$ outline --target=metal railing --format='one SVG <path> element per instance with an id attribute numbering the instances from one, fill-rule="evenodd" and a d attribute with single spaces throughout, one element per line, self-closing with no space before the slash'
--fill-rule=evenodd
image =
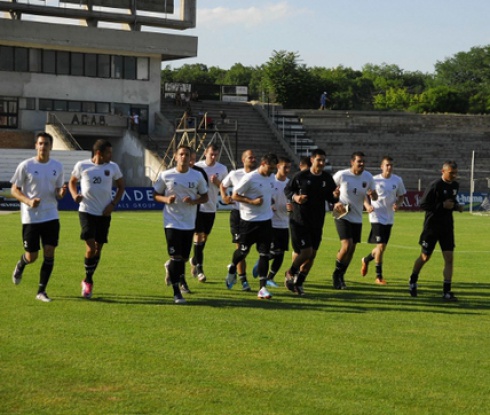
<path id="1" fill-rule="evenodd" d="M 47 118 L 47 124 L 52 125 L 60 131 L 59 137 L 68 144 L 75 150 L 84 150 L 77 141 L 64 125 L 57 117 L 54 113 L 49 113 L 48 111 Z"/>

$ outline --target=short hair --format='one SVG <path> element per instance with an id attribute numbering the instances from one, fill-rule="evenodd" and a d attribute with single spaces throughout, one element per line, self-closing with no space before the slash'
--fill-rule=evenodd
<path id="1" fill-rule="evenodd" d="M 179 145 L 176 150 L 175 149 L 174 155 L 177 154 L 180 149 L 186 149 L 191 155 L 192 151 L 191 147 L 190 147 L 186 145 Z"/>
<path id="2" fill-rule="evenodd" d="M 276 155 L 273 153 L 267 153 L 261 157 L 261 163 L 271 164 L 272 163 L 276 164 L 278 163 L 278 159 Z"/>
<path id="3" fill-rule="evenodd" d="M 443 164 L 443 169 L 450 167 L 450 168 L 457 169 L 458 167 L 456 161 L 452 160 L 446 160 Z"/>
<path id="4" fill-rule="evenodd" d="M 282 163 L 287 164 L 292 162 L 288 157 L 284 156 L 280 156 L 279 158 L 278 156 L 278 161 L 277 165 L 278 164 Z"/>
<path id="5" fill-rule="evenodd" d="M 113 146 L 112 145 L 108 140 L 104 139 L 98 139 L 94 144 L 92 150 L 92 155 L 95 155 L 96 152 L 99 151 L 102 153 L 108 148 L 110 148 Z"/>
<path id="6" fill-rule="evenodd" d="M 243 151 L 241 157 L 242 161 L 246 156 L 246 154 L 250 152 L 250 153 L 254 154 L 253 150 L 251 149 L 247 149 Z"/>
<path id="7" fill-rule="evenodd" d="M 220 149 L 217 144 L 213 143 L 212 143 L 208 145 L 205 150 L 207 153 L 207 150 L 211 148 L 214 151 L 219 151 Z"/>
<path id="8" fill-rule="evenodd" d="M 353 161 L 357 158 L 355 157 L 365 157 L 365 154 L 361 151 L 357 151 L 353 153 L 352 153 L 351 157 L 351 161 Z"/>
<path id="9" fill-rule="evenodd" d="M 326 156 L 326 152 L 322 149 L 318 148 L 313 150 L 310 157 L 316 157 L 318 155 L 322 156 Z"/>
<path id="10" fill-rule="evenodd" d="M 390 156 L 386 155 L 382 157 L 381 162 L 385 161 L 385 160 L 389 162 L 393 162 L 393 158 Z"/>
<path id="11" fill-rule="evenodd" d="M 37 133 L 35 142 L 37 142 L 40 137 L 47 139 L 50 143 L 52 146 L 53 142 L 53 138 L 52 135 L 46 132 L 41 132 Z"/>
<path id="12" fill-rule="evenodd" d="M 306 165 L 308 168 L 311 167 L 311 161 L 309 156 L 304 156 L 300 158 L 300 165 Z"/>

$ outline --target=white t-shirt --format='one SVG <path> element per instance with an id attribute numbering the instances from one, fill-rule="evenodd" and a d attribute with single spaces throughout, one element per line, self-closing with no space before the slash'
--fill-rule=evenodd
<path id="1" fill-rule="evenodd" d="M 56 189 L 62 187 L 64 183 L 63 165 L 55 159 L 51 159 L 46 163 L 41 163 L 34 157 L 21 162 L 18 166 L 12 178 L 11 183 L 21 189 L 24 194 L 30 198 L 40 198 L 41 201 L 38 207 L 33 208 L 21 202 L 21 220 L 23 224 L 32 224 L 45 222 L 59 218 L 58 209 L 57 210 L 58 203 L 56 197 Z"/>
<path id="2" fill-rule="evenodd" d="M 226 177 L 222 180 L 222 184 L 225 188 L 234 187 L 236 186 L 246 173 L 244 168 L 239 169 L 230 171 Z M 239 210 L 240 206 L 240 202 L 232 201 L 232 209 Z"/>
<path id="3" fill-rule="evenodd" d="M 364 171 L 359 175 L 353 174 L 350 169 L 346 169 L 337 172 L 333 177 L 334 181 L 340 188 L 340 196 L 339 201 L 344 204 L 348 204 L 350 209 L 347 215 L 342 218 L 354 223 L 362 223 L 362 216 L 364 199 L 368 190 L 374 190 L 375 186 L 373 177 L 371 173 Z"/>
<path id="4" fill-rule="evenodd" d="M 240 219 L 247 221 L 261 221 L 270 220 L 272 217 L 272 212 L 271 203 L 275 188 L 274 183 L 275 178 L 274 175 L 266 176 L 261 175 L 257 170 L 247 173 L 246 173 L 234 189 L 234 193 L 253 199 L 263 196 L 263 205 L 257 206 L 246 203 L 240 203 Z"/>
<path id="5" fill-rule="evenodd" d="M 286 207 L 288 200 L 284 192 L 285 187 L 289 181 L 289 178 L 287 178 L 283 181 L 278 180 L 274 175 L 274 181 L 275 191 L 273 197 L 274 202 L 273 204 L 273 208 L 272 224 L 273 228 L 282 229 L 289 228 L 289 214 Z"/>
<path id="6" fill-rule="evenodd" d="M 113 181 L 118 180 L 123 177 L 119 167 L 116 163 L 112 162 L 97 165 L 90 158 L 76 163 L 72 172 L 72 176 L 76 178 L 80 184 L 81 194 L 83 198 L 79 205 L 79 211 L 88 213 L 97 216 L 102 216 L 104 210 L 112 200 L 112 193 Z"/>
<path id="7" fill-rule="evenodd" d="M 182 201 L 187 196 L 193 199 L 208 192 L 207 184 L 201 172 L 190 168 L 186 173 L 181 173 L 173 168 L 160 173 L 154 185 L 154 189 L 156 193 L 168 196 L 175 195 L 176 199 L 174 203 L 164 205 L 163 212 L 164 228 L 173 228 L 183 230 L 194 230 L 197 212 L 197 205 L 191 205 Z"/>
<path id="8" fill-rule="evenodd" d="M 219 191 L 219 187 L 212 183 L 211 178 L 214 174 L 221 182 L 228 173 L 227 167 L 222 164 L 217 162 L 212 166 L 208 166 L 204 160 L 194 164 L 198 167 L 202 168 L 206 173 L 208 177 L 209 183 L 208 195 L 209 199 L 206 203 L 200 205 L 200 212 L 211 213 L 216 212 L 217 208 L 218 197 Z"/>
<path id="9" fill-rule="evenodd" d="M 378 200 L 370 202 L 375 210 L 369 214 L 370 223 L 378 223 L 386 225 L 392 225 L 394 222 L 394 214 L 393 205 L 395 204 L 398 197 L 404 195 L 406 191 L 403 181 L 399 176 L 393 174 L 388 178 L 384 178 L 381 174 L 374 176 L 375 187 L 378 195 Z"/>

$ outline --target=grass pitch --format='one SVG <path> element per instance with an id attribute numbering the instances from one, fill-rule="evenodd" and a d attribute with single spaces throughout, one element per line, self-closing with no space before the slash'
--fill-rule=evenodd
<path id="1" fill-rule="evenodd" d="M 460 299 L 459 303 L 445 303 L 440 299 L 442 288 L 442 256 L 438 250 L 421 273 L 418 299 L 410 298 L 407 288 L 412 265 L 419 252 L 418 240 L 423 218 L 422 213 L 398 213 L 384 262 L 385 288 L 374 284 L 374 263 L 367 277 L 360 277 L 360 260 L 373 246 L 360 243 L 346 277 L 348 291 L 335 291 L 330 287 L 335 255 L 339 245 L 331 217 L 327 218 L 322 246 L 305 286 L 306 296 L 300 299 L 282 287 L 271 290 L 274 296 L 270 301 L 256 299 L 259 282 L 249 277 L 253 291 L 227 290 L 223 280 L 233 251 L 228 228 L 228 213 L 219 213 L 205 252 L 205 270 L 209 282 L 202 284 L 187 276 L 193 294 L 186 295 L 187 305 L 173 305 L 171 289 L 165 286 L 163 264 L 167 258 L 161 213 L 115 212 L 109 239 L 95 276 L 94 297 L 91 301 L 80 298 L 84 245 L 80 238 L 77 212 L 61 212 L 61 243 L 57 250 L 55 268 L 47 291 L 54 301 L 48 304 L 34 300 L 41 261 L 27 267 L 19 287 L 11 283 L 11 273 L 22 250 L 19 213 L 0 215 L 0 275 L 3 282 L 0 315 L 0 413 L 11 414 L 437 414 L 490 414 L 490 362 L 488 355 L 490 340 L 490 237 L 490 218 L 456 213 L 456 244 L 453 290 Z M 254 251 L 249 255 L 249 274 L 258 254 Z M 278 283 L 291 260 L 288 252 Z M 369 225 L 365 216 L 363 240 L 367 237 Z"/>

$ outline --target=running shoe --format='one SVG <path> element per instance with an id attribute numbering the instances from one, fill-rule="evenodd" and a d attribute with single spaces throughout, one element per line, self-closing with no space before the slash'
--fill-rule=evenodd
<path id="1" fill-rule="evenodd" d="M 188 285 L 185 280 L 182 280 L 180 286 L 181 292 L 186 293 L 191 293 L 191 291 Z"/>
<path id="2" fill-rule="evenodd" d="M 305 294 L 305 290 L 304 292 L 303 286 L 294 285 L 296 286 L 294 286 L 294 290 L 298 295 L 299 296 L 304 296 Z"/>
<path id="3" fill-rule="evenodd" d="M 257 278 L 259 275 L 258 267 L 259 261 L 257 260 L 252 270 L 252 274 L 254 278 Z"/>
<path id="4" fill-rule="evenodd" d="M 199 282 L 203 283 L 206 282 L 206 276 L 203 272 L 199 272 L 201 273 L 198 273 L 197 277 Z"/>
<path id="5" fill-rule="evenodd" d="M 81 292 L 81 296 L 87 299 L 89 299 L 93 296 L 92 295 L 93 284 L 82 281 L 81 284 L 82 289 Z"/>
<path id="6" fill-rule="evenodd" d="M 195 277 L 199 276 L 198 275 L 197 268 L 195 264 L 193 262 L 193 258 L 191 258 L 190 257 L 189 262 L 191 269 L 190 271 L 192 276 Z"/>
<path id="7" fill-rule="evenodd" d="M 229 264 L 228 267 L 228 273 L 226 279 L 225 277 L 225 282 L 226 286 L 228 289 L 232 289 L 234 285 L 235 285 L 237 281 L 237 277 L 236 272 L 232 273 L 230 273 L 230 269 L 233 267 L 236 269 L 233 264 Z"/>
<path id="8" fill-rule="evenodd" d="M 45 302 L 50 302 L 52 301 L 48 296 L 46 292 L 41 292 L 37 294 L 35 298 L 40 301 Z"/>
<path id="9" fill-rule="evenodd" d="M 267 282 L 267 286 L 270 287 L 274 288 L 278 288 L 280 286 L 272 279 L 268 279 Z"/>
<path id="10" fill-rule="evenodd" d="M 168 286 L 172 285 L 169 270 L 169 266 L 170 260 L 167 260 L 165 263 L 165 282 L 167 286 Z"/>
<path id="11" fill-rule="evenodd" d="M 450 292 L 445 292 L 442 297 L 444 301 L 455 302 L 459 301 L 458 300 L 454 293 Z"/>
<path id="12" fill-rule="evenodd" d="M 16 265 L 12 275 L 12 280 L 15 285 L 19 285 L 20 284 L 22 279 L 23 269 L 20 268 L 19 264 L 20 260 Z"/>
<path id="13" fill-rule="evenodd" d="M 342 289 L 340 276 L 339 276 L 334 273 L 332 277 L 333 284 L 333 288 L 337 290 L 338 290 Z"/>
<path id="14" fill-rule="evenodd" d="M 375 283 L 379 285 L 387 285 L 387 284 L 386 280 L 385 280 L 381 278 L 376 278 Z"/>
<path id="15" fill-rule="evenodd" d="M 260 299 L 268 299 L 272 298 L 272 296 L 268 290 L 267 291 L 266 287 L 262 287 L 259 291 L 257 297 Z"/>
<path id="16" fill-rule="evenodd" d="M 410 283 L 409 286 L 409 291 L 411 296 L 413 297 L 417 297 L 417 289 L 418 287 L 416 283 Z"/>
<path id="17" fill-rule="evenodd" d="M 364 256 L 361 260 L 362 263 L 361 268 L 361 276 L 363 277 L 367 275 L 368 271 L 368 262 L 366 262 Z"/>
<path id="18" fill-rule="evenodd" d="M 243 281 L 242 284 L 242 291 L 251 291 L 251 288 L 248 282 L 247 281 Z"/>
<path id="19" fill-rule="evenodd" d="M 182 294 L 178 293 L 180 294 L 174 295 L 174 303 L 177 304 L 185 304 L 186 302 L 187 301 L 183 298 Z"/>

